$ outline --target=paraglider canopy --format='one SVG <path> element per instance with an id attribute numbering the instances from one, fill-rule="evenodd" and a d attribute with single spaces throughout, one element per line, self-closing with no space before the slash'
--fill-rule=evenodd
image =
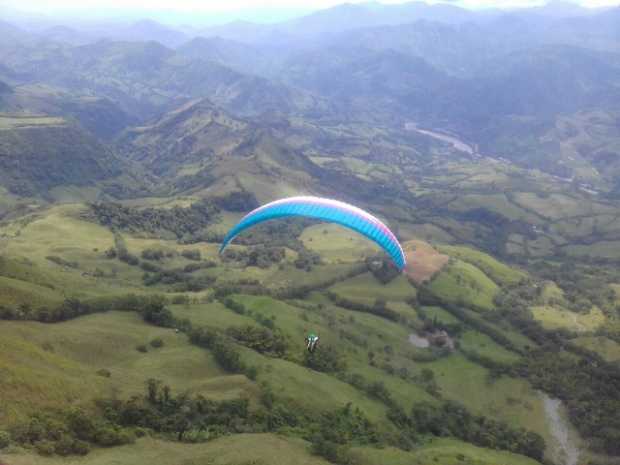
<path id="1" fill-rule="evenodd" d="M 220 249 L 220 254 L 232 240 L 241 232 L 257 224 L 273 219 L 294 216 L 301 216 L 319 219 L 329 222 L 336 223 L 353 230 L 372 240 L 385 250 L 399 270 L 403 270 L 406 264 L 404 252 L 400 244 L 390 229 L 381 221 L 369 213 L 357 207 L 337 200 L 307 196 L 300 196 L 278 200 L 259 207 L 248 214 L 236 225 L 229 231 L 224 240 Z"/>

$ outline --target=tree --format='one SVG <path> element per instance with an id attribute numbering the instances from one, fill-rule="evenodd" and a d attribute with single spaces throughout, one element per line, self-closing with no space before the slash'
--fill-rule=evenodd
<path id="1" fill-rule="evenodd" d="M 0 431 L 0 450 L 5 448 L 9 446 L 10 442 L 10 436 L 8 432 L 1 430 Z"/>

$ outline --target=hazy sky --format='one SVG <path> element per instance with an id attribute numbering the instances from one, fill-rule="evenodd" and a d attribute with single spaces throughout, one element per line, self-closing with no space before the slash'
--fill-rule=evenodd
<path id="1" fill-rule="evenodd" d="M 325 8 L 346 2 L 342 0 L 313 0 L 309 1 L 291 0 L 168 0 L 0 0 L 0 6 L 9 7 L 21 10 L 44 12 L 49 12 L 61 10 L 81 10 L 93 8 L 116 9 L 161 9 L 213 11 L 213 12 L 250 9 L 254 10 L 263 8 L 276 9 L 280 8 L 306 10 Z M 451 0 L 450 3 L 471 7 L 504 7 L 538 5 L 546 2 L 543 0 Z M 579 0 L 578 3 L 587 6 L 607 6 L 620 4 L 620 0 Z M 384 0 L 380 3 L 402 3 L 407 0 Z M 362 3 L 368 0 L 348 0 L 349 3 Z M 434 0 L 427 3 L 439 3 L 441 0 Z"/>
<path id="2" fill-rule="evenodd" d="M 216 21 L 221 20 L 246 19 L 271 22 L 285 19 L 343 3 L 347 0 L 135 0 L 0 0 L 0 11 L 22 11 L 50 17 L 74 17 L 91 18 L 114 17 L 150 17 L 158 19 L 166 18 L 173 22 L 211 19 Z M 524 7 L 545 4 L 546 0 L 427 0 L 427 3 L 448 3 L 471 8 L 500 7 Z M 572 0 L 584 6 L 593 7 L 620 5 L 620 0 Z M 402 3 L 410 0 L 381 0 L 381 3 Z M 351 3 L 363 3 L 369 0 L 348 0 Z"/>

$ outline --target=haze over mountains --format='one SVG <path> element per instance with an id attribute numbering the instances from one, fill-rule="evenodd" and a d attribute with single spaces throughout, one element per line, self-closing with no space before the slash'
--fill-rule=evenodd
<path id="1" fill-rule="evenodd" d="M 586 175 L 589 155 L 578 161 L 580 171 L 555 150 L 541 158 L 514 148 L 526 142 L 534 152 L 545 144 L 545 136 L 556 127 L 558 117 L 599 110 L 613 115 L 619 103 L 620 50 L 619 41 L 620 8 L 586 9 L 570 3 L 552 2 L 548 6 L 515 11 L 487 10 L 476 12 L 445 4 L 431 5 L 413 2 L 399 5 L 363 4 L 338 6 L 279 24 L 230 23 L 189 34 L 149 20 L 82 30 L 61 25 L 30 30 L 3 21 L 0 25 L 4 39 L 0 47 L 0 77 L 5 89 L 2 99 L 4 111 L 34 111 L 53 116 L 70 116 L 96 135 L 109 139 L 131 123 L 146 122 L 197 98 L 206 98 L 234 114 L 253 117 L 263 114 L 297 115 L 315 120 L 369 121 L 398 128 L 411 121 L 454 132 L 479 147 L 483 153 L 509 158 L 525 166 L 538 167 L 566 177 L 577 175 L 609 192 L 615 183 L 603 173 Z M 90 101 L 88 111 L 70 102 Z M 6 85 L 13 89 L 9 97 Z"/>

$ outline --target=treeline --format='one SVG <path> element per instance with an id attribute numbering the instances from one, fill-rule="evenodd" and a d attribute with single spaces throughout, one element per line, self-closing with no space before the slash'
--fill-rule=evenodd
<path id="1" fill-rule="evenodd" d="M 124 429 L 102 416 L 97 416 L 78 408 L 72 408 L 68 410 L 40 412 L 33 415 L 25 422 L 13 427 L 5 436 L 5 447 L 10 441 L 32 449 L 42 455 L 51 455 L 55 454 L 63 456 L 88 454 L 93 445 L 106 447 L 132 443 L 137 436 L 133 431 Z"/>
<path id="2" fill-rule="evenodd" d="M 439 405 L 423 402 L 415 404 L 408 415 L 404 410 L 394 408 L 390 411 L 389 416 L 393 423 L 403 430 L 408 432 L 414 438 L 422 434 L 431 434 L 435 436 L 455 437 L 467 442 L 486 448 L 505 450 L 528 456 L 540 461 L 543 457 L 545 449 L 545 441 L 539 434 L 523 429 L 516 429 L 504 423 L 493 420 L 483 416 L 473 414 L 460 404 L 452 401 L 447 401 Z"/>
<path id="3" fill-rule="evenodd" d="M 184 393 L 175 396 L 170 387 L 155 379 L 149 379 L 146 383 L 145 393 L 127 400 L 105 399 L 97 402 L 106 420 L 121 428 L 133 430 L 137 428 L 164 434 L 179 441 L 194 442 L 203 442 L 224 435 L 245 432 L 261 432 L 267 430 L 261 417 L 251 414 L 248 399 L 239 399 L 217 402 L 198 395 L 192 397 Z"/>
<path id="4" fill-rule="evenodd" d="M 52 323 L 64 321 L 90 314 L 111 311 L 135 311 L 150 318 L 154 314 L 165 313 L 168 318 L 164 326 L 173 326 L 172 315 L 165 306 L 167 300 L 161 296 L 142 296 L 131 294 L 127 295 L 96 298 L 85 301 L 75 298 L 67 298 L 55 308 L 41 307 L 35 310 L 31 306 L 23 304 L 15 308 L 0 306 L 0 319 L 9 320 L 32 320 L 47 323 Z"/>
<path id="5" fill-rule="evenodd" d="M 258 323 L 263 326 L 271 330 L 275 330 L 275 315 L 272 315 L 269 317 L 264 316 L 262 313 L 252 311 L 252 310 L 245 307 L 242 303 L 235 300 L 229 296 L 224 297 L 220 296 L 216 296 L 220 302 L 226 307 L 236 313 L 240 315 L 244 315 L 248 316 L 252 318 Z"/>
<path id="6" fill-rule="evenodd" d="M 226 334 L 238 343 L 258 352 L 263 354 L 281 357 L 285 354 L 288 348 L 288 342 L 281 330 L 275 328 L 273 329 L 263 328 L 250 325 L 226 328 Z"/>
<path id="7" fill-rule="evenodd" d="M 350 300 L 331 291 L 327 291 L 326 294 L 329 299 L 337 306 L 350 310 L 360 312 L 373 314 L 389 320 L 397 322 L 401 320 L 400 314 L 388 308 L 384 299 L 376 299 L 374 305 L 368 305 L 363 303 Z"/>
<path id="8" fill-rule="evenodd" d="M 99 223 L 110 228 L 115 231 L 123 230 L 135 233 L 148 233 L 160 236 L 163 232 L 170 234 L 180 240 L 188 241 L 216 219 L 220 209 L 212 201 L 206 200 L 199 200 L 188 207 L 156 208 L 145 208 L 141 209 L 130 207 L 126 207 L 120 204 L 108 202 L 89 204 L 94 217 Z"/>
<path id="9" fill-rule="evenodd" d="M 218 364 L 227 371 L 234 373 L 243 373 L 251 379 L 255 379 L 257 374 L 256 368 L 247 366 L 241 359 L 240 354 L 228 338 L 217 331 L 206 328 L 197 328 L 189 331 L 189 336 L 190 342 L 196 345 L 212 351 Z"/>

